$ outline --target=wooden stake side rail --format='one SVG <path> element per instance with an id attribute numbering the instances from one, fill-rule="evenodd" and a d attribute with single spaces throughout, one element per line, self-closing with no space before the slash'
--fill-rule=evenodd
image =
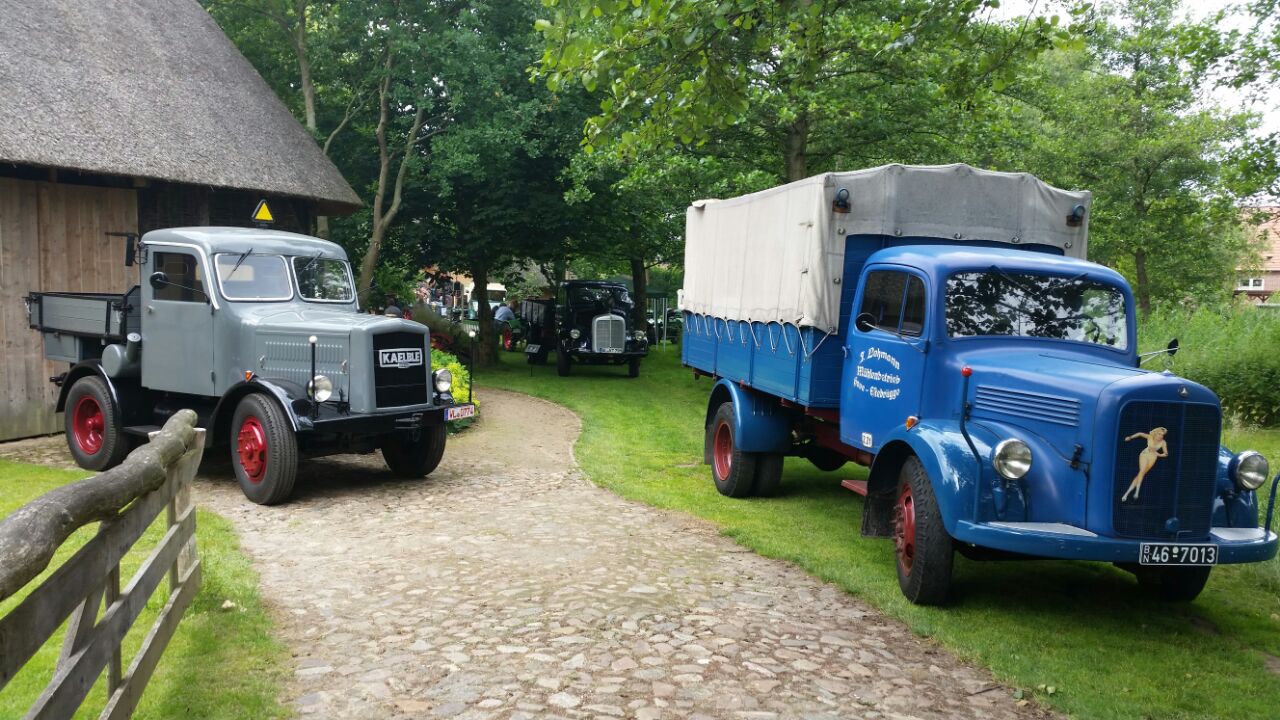
<path id="1" fill-rule="evenodd" d="M 164 484 L 130 502 L 124 510 L 103 521 L 96 535 L 0 620 L 0 688 L 4 687 L 67 620 L 62 649 L 53 677 L 27 714 L 27 718 L 72 718 L 106 668 L 108 700 L 100 718 L 114 720 L 131 716 L 170 639 L 201 584 L 201 566 L 195 548 L 196 513 L 189 489 L 202 457 L 205 431 L 196 427 L 184 452 L 165 469 Z M 125 673 L 120 645 L 165 577 L 169 577 L 167 600 Z M 166 533 L 122 590 L 120 562 L 164 509 Z M 164 430 L 170 432 L 172 423 L 194 424 L 194 415 L 183 412 L 171 419 Z"/>

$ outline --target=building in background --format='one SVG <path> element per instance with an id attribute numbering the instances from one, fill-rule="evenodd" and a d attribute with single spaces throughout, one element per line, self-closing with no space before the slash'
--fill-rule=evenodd
<path id="1" fill-rule="evenodd" d="M 1258 267 L 1240 270 L 1235 291 L 1235 295 L 1244 295 L 1257 304 L 1273 304 L 1272 295 L 1280 290 L 1280 206 L 1266 206 L 1255 209 L 1270 215 L 1266 221 L 1251 231 L 1259 234 L 1264 242 L 1260 251 L 1261 261 Z"/>
<path id="2" fill-rule="evenodd" d="M 39 335 L 29 329 L 21 298 L 32 290 L 122 292 L 137 282 L 136 269 L 123 266 L 125 240 L 105 234 L 197 225 L 249 225 L 256 203 L 267 198 L 279 229 L 310 232 L 315 215 L 347 215 L 361 205 L 358 197 L 306 131 L 195 0 L 0 0 L 0 353 L 0 440 L 60 431 L 62 422 L 50 411 L 57 396 L 48 378 L 64 370 L 42 360 Z"/>

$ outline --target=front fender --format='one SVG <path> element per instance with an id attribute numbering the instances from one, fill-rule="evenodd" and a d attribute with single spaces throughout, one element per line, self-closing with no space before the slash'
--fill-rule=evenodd
<path id="1" fill-rule="evenodd" d="M 733 403 L 735 442 L 740 449 L 747 452 L 787 453 L 792 447 L 792 430 L 795 419 L 795 413 L 780 405 L 777 398 L 750 390 L 722 378 L 713 388 L 707 412 L 708 425 L 720 404 L 727 401 Z"/>
<path id="2" fill-rule="evenodd" d="M 958 421 L 922 421 L 910 429 L 900 426 L 887 437 L 877 458 L 894 456 L 894 448 L 900 453 L 904 446 L 919 459 L 929 476 L 946 529 L 954 536 L 958 521 L 971 518 L 975 504 L 974 498 L 980 484 L 981 472 L 981 461 L 977 460 L 960 431 Z M 984 454 L 983 442 L 978 448 L 980 456 Z M 876 475 L 877 469 L 873 463 L 872 473 Z M 893 478 L 896 484 L 896 473 Z"/>
<path id="3" fill-rule="evenodd" d="M 214 443 L 229 440 L 230 427 L 236 407 L 245 396 L 255 393 L 265 394 L 275 399 L 284 411 L 293 432 L 310 429 L 312 425 L 311 417 L 297 414 L 294 407 L 294 401 L 299 399 L 307 400 L 305 389 L 295 383 L 283 380 L 262 378 L 255 376 L 250 380 L 240 382 L 228 389 L 219 401 L 214 412 Z"/>

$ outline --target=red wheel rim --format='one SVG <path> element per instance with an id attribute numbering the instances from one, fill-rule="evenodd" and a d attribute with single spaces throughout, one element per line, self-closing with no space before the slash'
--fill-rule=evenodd
<path id="1" fill-rule="evenodd" d="M 904 485 L 898 498 L 894 515 L 894 542 L 899 565 L 905 575 L 909 575 L 912 569 L 916 546 L 916 523 L 913 496 L 909 485 Z"/>
<path id="2" fill-rule="evenodd" d="M 255 483 L 260 483 L 265 473 L 267 458 L 267 444 L 263 427 L 256 417 L 250 416 L 244 419 L 237 436 L 237 452 L 240 464 L 250 482 Z"/>
<path id="3" fill-rule="evenodd" d="M 716 428 L 713 443 L 713 457 L 714 469 L 718 478 L 724 480 L 728 478 L 732 467 L 733 443 L 732 435 L 728 422 L 721 422 Z"/>
<path id="4" fill-rule="evenodd" d="M 74 438 L 80 450 L 86 454 L 93 455 L 101 450 L 104 440 L 105 417 L 101 407 L 95 398 L 89 395 L 85 395 L 78 400 L 72 412 L 72 427 Z"/>

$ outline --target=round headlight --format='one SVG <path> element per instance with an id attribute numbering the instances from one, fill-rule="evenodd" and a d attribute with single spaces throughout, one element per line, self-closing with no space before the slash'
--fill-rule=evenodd
<path id="1" fill-rule="evenodd" d="M 1260 453 L 1253 451 L 1245 451 L 1236 456 L 1234 464 L 1234 481 L 1241 490 L 1252 491 L 1262 486 L 1265 482 L 1269 473 L 1269 463 Z"/>
<path id="2" fill-rule="evenodd" d="M 451 389 L 452 381 L 451 373 L 447 368 L 442 368 L 434 373 L 434 387 L 438 393 L 443 393 L 447 392 Z"/>
<path id="3" fill-rule="evenodd" d="M 642 331 L 636 331 L 633 336 L 635 341 L 642 341 L 646 339 L 646 334 Z"/>
<path id="4" fill-rule="evenodd" d="M 997 445 L 993 454 L 992 460 L 995 470 L 1004 478 L 1014 480 L 1022 478 L 1028 473 L 1032 463 L 1032 454 L 1030 449 L 1023 441 L 1016 439 L 1006 439 Z"/>
<path id="5" fill-rule="evenodd" d="M 570 330 L 570 337 L 575 340 L 581 338 L 581 331 L 576 328 Z"/>
<path id="6" fill-rule="evenodd" d="M 313 400 L 317 402 L 325 402 L 333 395 L 333 385 L 331 380 L 322 374 L 317 374 L 313 379 L 309 388 Z"/>

